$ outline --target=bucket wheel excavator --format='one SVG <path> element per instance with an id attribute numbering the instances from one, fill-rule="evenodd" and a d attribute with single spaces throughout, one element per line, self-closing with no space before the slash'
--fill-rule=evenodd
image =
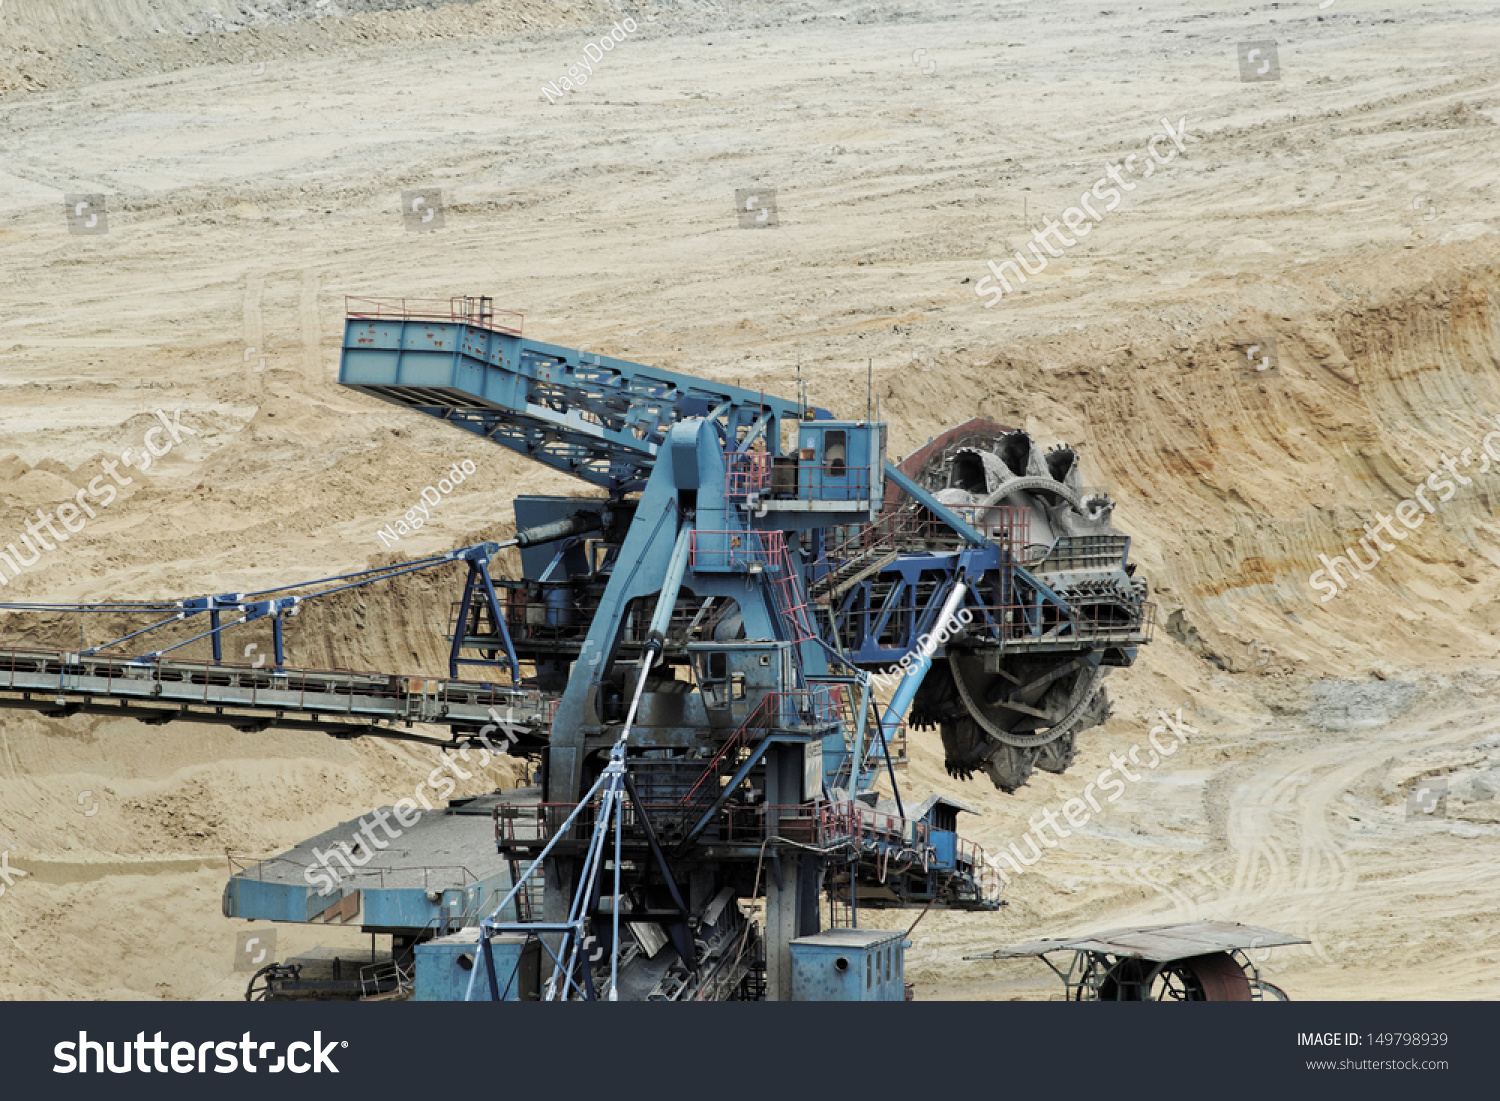
<path id="1" fill-rule="evenodd" d="M 226 918 L 356 926 L 393 937 L 388 970 L 361 976 L 361 995 L 411 989 L 418 999 L 562 997 L 663 1000 L 902 998 L 901 934 L 859 926 L 867 909 L 999 909 L 1001 873 L 956 827 L 970 807 L 942 793 L 904 799 L 896 774 L 903 724 L 940 730 L 949 773 L 1015 791 L 1035 768 L 1067 769 L 1078 734 L 1108 716 L 1102 678 L 1149 642 L 1154 617 L 1105 493 L 1084 488 L 1073 449 L 1039 450 L 1027 433 L 978 419 L 948 430 L 894 465 L 882 421 L 842 419 L 806 403 L 533 339 L 485 296 L 443 300 L 350 299 L 338 379 L 344 386 L 446 424 L 588 484 L 588 494 L 515 496 L 512 537 L 277 588 L 120 605 L 0 604 L 21 616 L 29 647 L 0 652 L 0 705 L 62 717 L 78 714 L 401 738 L 433 745 L 461 779 L 459 760 L 525 757 L 529 782 L 419 814 L 399 847 L 374 843 L 370 822 L 351 821 L 231 876 L 223 897 Z M 461 568 L 462 596 L 447 612 L 447 676 L 289 668 L 282 630 L 300 609 L 419 571 Z M 255 624 L 270 626 L 272 665 L 226 663 L 223 633 Z M 93 645 L 41 650 L 58 614 L 105 615 Z M 265 976 L 267 992 L 335 987 L 309 959 Z M 503 549 L 518 551 L 520 573 L 491 572 Z M 764 925 L 739 903 L 763 905 Z"/>

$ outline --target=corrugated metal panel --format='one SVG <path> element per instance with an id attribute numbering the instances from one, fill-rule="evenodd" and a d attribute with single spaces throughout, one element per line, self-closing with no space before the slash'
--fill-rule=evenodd
<path id="1" fill-rule="evenodd" d="M 1077 939 L 1051 939 L 1032 942 L 996 952 L 993 959 L 1040 956 L 1052 951 L 1067 950 L 1091 951 L 1122 957 L 1166 961 L 1218 952 L 1311 943 L 1306 938 L 1233 922 L 1205 921 L 1128 929 L 1113 930 Z"/>

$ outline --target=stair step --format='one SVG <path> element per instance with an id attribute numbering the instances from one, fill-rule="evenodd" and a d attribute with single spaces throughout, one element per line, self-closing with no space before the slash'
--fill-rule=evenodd
<path id="1" fill-rule="evenodd" d="M 812 594 L 820 598 L 833 599 L 875 573 L 879 572 L 899 557 L 899 550 L 881 550 L 851 560 L 822 579 L 813 587 Z M 852 565 L 857 568 L 851 573 L 844 573 L 845 567 Z"/>

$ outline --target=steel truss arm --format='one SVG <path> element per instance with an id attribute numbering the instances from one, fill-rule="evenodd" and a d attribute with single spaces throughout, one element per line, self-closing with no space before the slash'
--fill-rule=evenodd
<path id="1" fill-rule="evenodd" d="M 757 420 L 799 420 L 804 411 L 800 403 L 616 358 L 531 340 L 517 333 L 459 319 L 445 320 L 429 316 L 351 316 L 347 318 L 339 383 L 386 401 L 442 419 L 535 460 L 620 494 L 642 488 L 672 425 L 693 416 L 717 421 L 725 441 L 736 441 L 742 429 L 754 430 Z M 814 410 L 814 417 L 828 418 L 826 411 Z"/>

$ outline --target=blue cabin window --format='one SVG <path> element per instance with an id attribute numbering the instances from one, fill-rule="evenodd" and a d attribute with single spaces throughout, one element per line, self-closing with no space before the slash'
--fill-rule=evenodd
<path id="1" fill-rule="evenodd" d="M 824 435 L 824 455 L 825 467 L 829 476 L 839 478 L 845 475 L 847 467 L 847 436 L 844 430 L 827 430 Z"/>

